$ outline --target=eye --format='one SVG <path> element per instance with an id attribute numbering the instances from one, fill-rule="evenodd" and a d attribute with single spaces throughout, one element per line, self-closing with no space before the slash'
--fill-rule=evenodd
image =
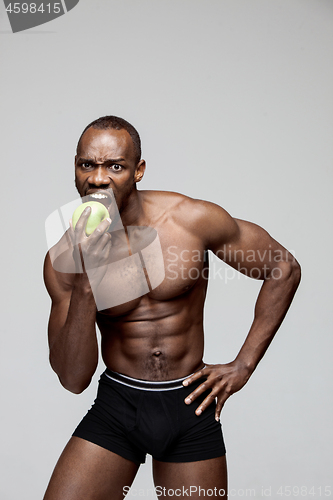
<path id="1" fill-rule="evenodd" d="M 91 168 L 93 166 L 90 164 L 91 163 L 85 162 L 81 164 L 81 167 L 85 170 L 87 170 Z"/>
<path id="2" fill-rule="evenodd" d="M 117 172 L 122 170 L 123 167 L 121 165 L 117 164 L 113 164 L 109 167 L 113 170 Z"/>

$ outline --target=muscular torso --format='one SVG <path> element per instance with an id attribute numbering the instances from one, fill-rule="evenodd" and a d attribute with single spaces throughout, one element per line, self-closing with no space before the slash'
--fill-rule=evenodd
<path id="1" fill-rule="evenodd" d="M 165 276 L 162 282 L 156 287 L 152 287 L 149 278 L 153 276 L 148 271 L 148 282 L 149 292 L 131 300 L 112 307 L 103 308 L 96 313 L 96 321 L 102 337 L 102 356 L 107 368 L 143 380 L 169 380 L 186 376 L 203 366 L 203 310 L 207 287 L 208 269 L 208 260 L 203 243 L 196 234 L 195 228 L 186 223 L 186 212 L 182 207 L 183 197 L 173 193 L 165 193 L 150 191 L 140 191 L 145 218 L 139 224 L 152 228 L 157 232 L 163 256 Z M 125 239 L 130 248 L 127 228 L 126 232 L 122 231 L 112 233 L 112 250 L 110 254 L 110 262 L 116 262 L 129 255 Z M 105 275 L 99 289 L 105 297 L 116 292 L 117 288 L 126 286 L 122 279 L 111 290 L 107 287 L 114 279 L 111 267 Z M 125 280 L 137 278 L 127 275 Z M 146 262 L 142 259 L 143 267 Z"/>

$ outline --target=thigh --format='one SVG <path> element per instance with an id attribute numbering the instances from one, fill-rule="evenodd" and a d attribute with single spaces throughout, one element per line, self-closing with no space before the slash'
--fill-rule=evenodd
<path id="1" fill-rule="evenodd" d="M 56 466 L 44 497 L 44 500 L 111 500 L 119 500 L 124 498 L 123 487 L 131 485 L 137 472 L 139 465 L 93 443 L 77 437 L 72 437 L 65 448 Z"/>
<path id="2" fill-rule="evenodd" d="M 192 500 L 204 497 L 217 498 L 223 500 L 227 500 L 227 473 L 226 456 L 194 462 L 172 463 L 153 460 L 153 467 L 154 481 L 157 492 L 161 492 L 160 498 L 186 498 L 190 497 Z"/>

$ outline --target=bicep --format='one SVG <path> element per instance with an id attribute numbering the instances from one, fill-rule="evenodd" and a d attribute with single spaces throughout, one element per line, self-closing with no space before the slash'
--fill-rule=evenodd
<path id="1" fill-rule="evenodd" d="M 233 219 L 237 225 L 238 229 L 223 245 L 216 248 L 214 253 L 225 262 L 233 268 L 246 275 L 256 279 L 265 279 L 276 268 L 278 268 L 281 262 L 292 262 L 293 256 L 266 231 L 261 227 L 253 223 L 238 219 Z"/>
<path id="2" fill-rule="evenodd" d="M 193 232 L 198 234 L 206 249 L 210 250 L 222 260 L 235 269 L 244 274 L 256 279 L 265 279 L 276 268 L 283 266 L 283 262 L 291 263 L 296 259 L 281 245 L 271 237 L 269 233 L 261 227 L 253 223 L 234 218 L 221 207 L 216 204 L 199 200 L 191 201 L 191 211 L 194 215 L 192 220 Z"/>

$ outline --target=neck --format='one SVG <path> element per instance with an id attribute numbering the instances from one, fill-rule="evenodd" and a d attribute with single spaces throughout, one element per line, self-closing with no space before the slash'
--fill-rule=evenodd
<path id="1" fill-rule="evenodd" d="M 136 226 L 141 225 L 139 221 L 143 222 L 144 215 L 142 203 L 139 191 L 137 189 L 133 189 L 133 190 L 124 204 L 124 205 L 120 210 L 120 215 L 123 226 Z"/>

